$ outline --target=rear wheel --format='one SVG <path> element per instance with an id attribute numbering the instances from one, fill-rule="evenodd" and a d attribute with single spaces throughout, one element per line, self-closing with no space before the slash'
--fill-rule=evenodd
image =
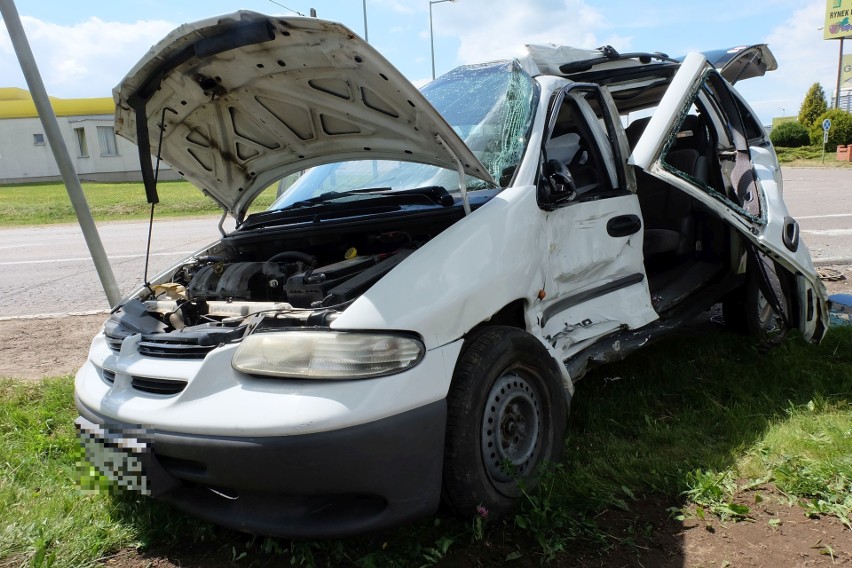
<path id="1" fill-rule="evenodd" d="M 751 278 L 746 288 L 745 307 L 745 317 L 746 329 L 750 335 L 762 337 L 776 334 L 783 330 L 785 326 L 781 317 L 773 306 L 772 302 L 767 299 L 758 283 L 756 278 Z M 786 313 L 787 308 L 785 296 L 781 293 L 776 295 Z"/>
<path id="2" fill-rule="evenodd" d="M 485 507 L 491 514 L 499 516 L 512 510 L 522 493 L 522 489 L 531 490 L 536 486 L 542 465 L 547 462 L 558 462 L 562 454 L 567 417 L 567 400 L 561 378 L 548 352 L 539 341 L 524 331 L 516 328 L 496 326 L 484 330 L 469 341 L 461 354 L 448 395 L 448 418 L 443 479 L 445 500 L 457 513 L 468 516 L 476 513 L 479 506 Z"/>
<path id="3" fill-rule="evenodd" d="M 771 301 L 766 296 L 761 285 L 762 275 L 756 270 L 749 270 L 746 282 L 743 286 L 728 296 L 723 302 L 723 317 L 726 324 L 733 329 L 757 337 L 765 337 L 775 335 L 784 330 L 788 325 Z M 766 270 L 766 278 L 785 315 L 789 318 L 790 306 L 783 286 L 773 262 L 764 259 Z"/>

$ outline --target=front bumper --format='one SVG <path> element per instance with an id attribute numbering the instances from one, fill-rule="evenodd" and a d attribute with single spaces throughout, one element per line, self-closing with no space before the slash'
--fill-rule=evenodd
<path id="1" fill-rule="evenodd" d="M 336 430 L 294 436 L 242 437 L 201 435 L 146 430 L 150 448 L 144 465 L 151 481 L 151 494 L 185 512 L 235 530 L 292 538 L 341 537 L 386 528 L 435 513 L 439 505 L 446 411 L 445 399 L 372 422 Z M 116 430 L 139 432 L 139 425 L 116 424 L 87 408 L 77 399 L 77 407 L 84 420 Z"/>

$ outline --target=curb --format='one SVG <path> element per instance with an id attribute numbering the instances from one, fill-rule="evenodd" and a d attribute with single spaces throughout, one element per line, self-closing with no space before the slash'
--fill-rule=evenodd
<path id="1" fill-rule="evenodd" d="M 41 319 L 53 319 L 79 316 L 102 315 L 106 315 L 110 313 L 110 310 L 91 310 L 93 311 L 71 312 L 64 312 L 35 314 L 15 316 L 10 316 L 0 317 L 0 322 L 9 321 L 34 320 Z"/>
<path id="2" fill-rule="evenodd" d="M 852 265 L 852 258 L 848 257 L 843 257 L 833 258 L 829 257 L 829 258 L 814 259 L 813 263 L 815 267 L 832 266 L 847 266 Z"/>

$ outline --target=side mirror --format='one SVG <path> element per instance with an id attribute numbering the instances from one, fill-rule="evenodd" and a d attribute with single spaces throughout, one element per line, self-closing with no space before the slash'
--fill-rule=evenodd
<path id="1" fill-rule="evenodd" d="M 555 204 L 574 200 L 577 195 L 577 189 L 576 184 L 572 175 L 564 164 L 556 160 L 548 160 L 545 169 L 547 186 L 549 186 L 546 197 L 548 203 Z"/>

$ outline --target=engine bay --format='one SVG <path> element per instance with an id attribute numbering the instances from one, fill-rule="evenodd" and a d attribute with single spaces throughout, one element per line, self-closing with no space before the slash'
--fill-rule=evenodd
<path id="1" fill-rule="evenodd" d="M 252 228 L 231 233 L 206 250 L 195 255 L 141 288 L 111 314 L 103 330 L 112 349 L 118 352 L 124 339 L 132 334 L 140 334 L 139 352 L 150 356 L 171 357 L 202 356 L 220 344 L 239 340 L 247 333 L 261 327 L 328 327 L 342 311 L 418 248 L 458 219 L 457 215 L 429 215 L 402 223 L 400 218 L 367 227 L 334 230 L 314 228 L 296 230 L 286 226 Z"/>

